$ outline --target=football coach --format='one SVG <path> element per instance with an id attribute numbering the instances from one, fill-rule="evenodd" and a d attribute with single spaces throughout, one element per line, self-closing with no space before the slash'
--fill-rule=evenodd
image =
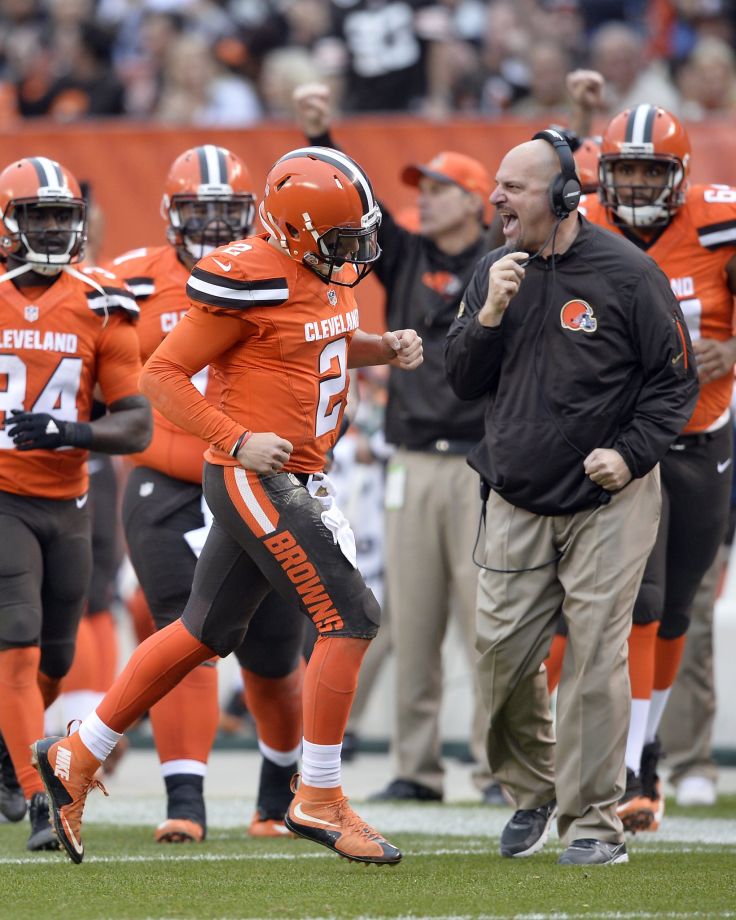
<path id="1" fill-rule="evenodd" d="M 468 456 L 488 493 L 486 538 L 479 562 L 478 617 L 479 677 L 490 715 L 488 750 L 492 772 L 513 796 L 517 810 L 502 832 L 501 855 L 511 857 L 529 856 L 543 847 L 554 817 L 565 848 L 559 863 L 585 865 L 628 862 L 623 829 L 615 807 L 625 788 L 624 758 L 630 706 L 627 647 L 634 602 L 661 513 L 658 463 L 691 415 L 698 392 L 697 373 L 685 322 L 666 278 L 652 259 L 626 240 L 593 226 L 577 213 L 580 190 L 569 145 L 556 131 L 547 130 L 509 151 L 501 162 L 491 200 L 502 219 L 506 245 L 481 259 L 449 332 L 446 349 L 446 374 L 457 395 L 468 400 L 487 395 L 484 439 Z M 543 665 L 561 610 L 570 634 L 558 693 L 556 744 Z"/>

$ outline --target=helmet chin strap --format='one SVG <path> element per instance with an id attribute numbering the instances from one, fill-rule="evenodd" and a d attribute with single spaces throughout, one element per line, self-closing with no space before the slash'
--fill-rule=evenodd
<path id="1" fill-rule="evenodd" d="M 8 271 L 0 277 L 0 283 L 8 281 L 33 269 L 32 265 L 28 263 L 23 263 Z"/>

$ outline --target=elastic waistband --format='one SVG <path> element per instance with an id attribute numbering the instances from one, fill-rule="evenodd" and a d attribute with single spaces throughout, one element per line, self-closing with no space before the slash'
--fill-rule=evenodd
<path id="1" fill-rule="evenodd" d="M 400 448 L 410 451 L 449 455 L 467 455 L 475 446 L 477 442 L 473 441 L 457 439 L 438 439 L 422 446 L 411 446 L 404 444 L 400 444 Z"/>

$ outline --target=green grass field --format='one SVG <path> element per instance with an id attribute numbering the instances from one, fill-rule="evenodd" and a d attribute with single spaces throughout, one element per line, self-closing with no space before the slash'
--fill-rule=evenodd
<path id="1" fill-rule="evenodd" d="M 83 865 L 73 866 L 62 853 L 26 853 L 27 823 L 0 826 L 0 919 L 5 920 L 142 920 L 146 918 L 418 918 L 515 918 L 522 920 L 593 918 L 620 920 L 643 918 L 736 918 L 736 796 L 722 797 L 714 809 L 669 809 L 661 834 L 640 835 L 629 842 L 630 864 L 586 870 L 556 866 L 561 846 L 554 838 L 541 854 L 526 860 L 504 860 L 497 854 L 498 835 L 457 833 L 458 820 L 476 828 L 493 812 L 496 827 L 508 814 L 477 806 L 424 806 L 425 823 L 436 828 L 437 833 L 391 832 L 390 837 L 406 854 L 400 866 L 383 868 L 348 863 L 320 847 L 296 840 L 258 841 L 246 838 L 242 829 L 212 827 L 204 845 L 164 846 L 153 843 L 150 826 L 89 822 L 85 827 L 86 856 Z M 415 824 L 416 808 L 391 807 L 392 828 Z M 452 815 L 453 833 L 443 833 L 443 814 Z M 370 817 L 368 806 L 360 811 Z"/>

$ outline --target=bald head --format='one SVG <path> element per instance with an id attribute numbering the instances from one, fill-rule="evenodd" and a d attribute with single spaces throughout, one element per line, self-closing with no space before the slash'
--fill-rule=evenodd
<path id="1" fill-rule="evenodd" d="M 550 181 L 560 170 L 560 162 L 556 151 L 547 141 L 540 139 L 525 142 L 511 149 L 503 159 L 499 172 L 510 173 L 536 185 L 538 183 L 546 187 Z"/>

